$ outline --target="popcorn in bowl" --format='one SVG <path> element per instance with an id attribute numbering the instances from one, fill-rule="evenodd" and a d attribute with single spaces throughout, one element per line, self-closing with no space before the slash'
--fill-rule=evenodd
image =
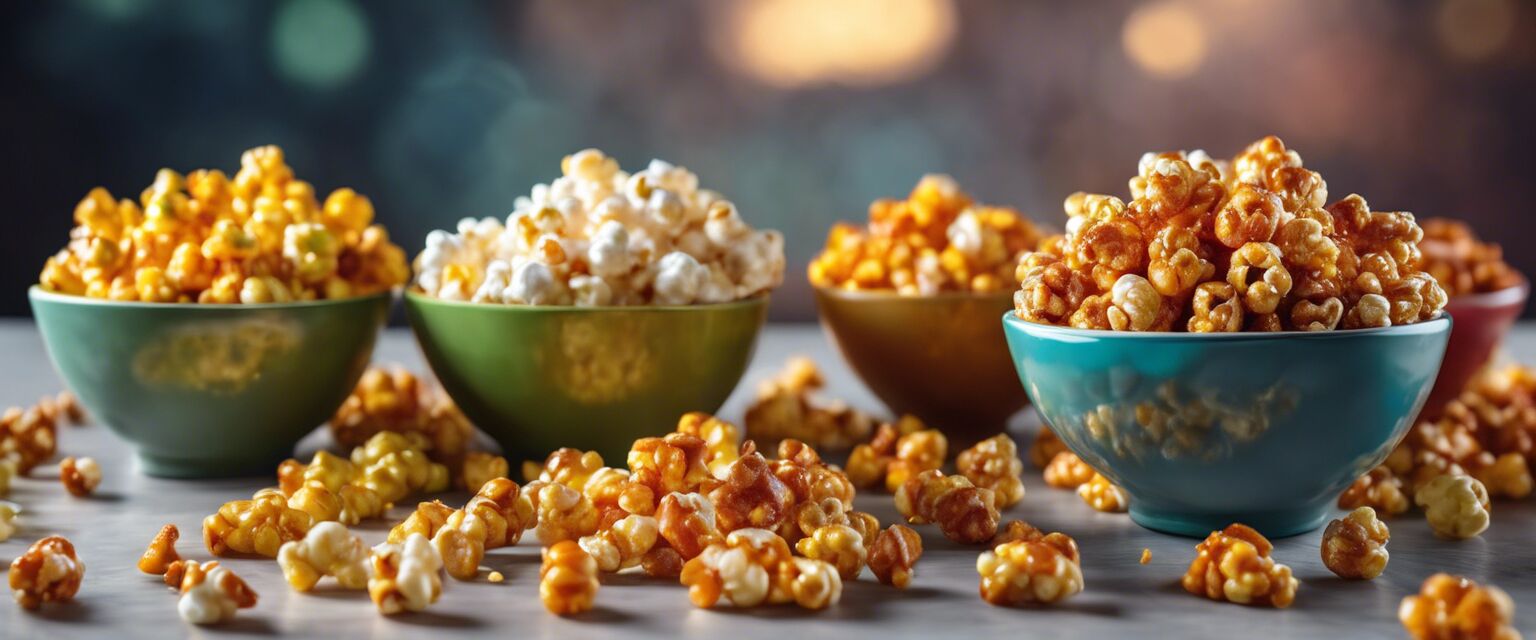
<path id="1" fill-rule="evenodd" d="M 589 148 L 564 158 L 561 178 L 535 186 L 529 196 L 518 198 L 505 223 L 495 218 L 461 220 L 454 231 L 432 231 L 416 261 L 416 288 L 426 295 L 442 299 L 498 304 L 599 306 L 708 304 L 741 300 L 767 292 L 781 284 L 785 264 L 782 235 L 772 230 L 755 230 L 745 223 L 734 204 L 715 192 L 700 188 L 696 174 L 658 159 L 634 175 L 621 170 L 616 160 Z"/>
<path id="2" fill-rule="evenodd" d="M 390 241 L 383 227 L 373 223 L 374 209 L 368 198 L 348 188 L 337 189 L 321 201 L 310 183 L 296 179 L 280 148 L 266 145 L 243 153 L 240 170 L 231 178 L 219 170 L 197 170 L 185 175 L 163 168 L 139 198 L 117 200 L 103 188 L 93 189 L 75 208 L 70 244 L 47 261 L 38 279 L 42 289 L 58 293 L 141 302 L 263 303 L 342 298 L 374 294 L 404 284 L 409 275 L 404 252 Z"/>
<path id="3" fill-rule="evenodd" d="M 893 290 L 904 296 L 925 296 L 954 291 L 994 292 L 1006 291 L 1021 255 L 1039 245 L 1043 234 L 1031 221 L 1009 208 L 975 204 L 948 175 L 925 175 L 905 200 L 879 199 L 869 206 L 869 222 L 866 229 L 839 223 L 830 230 L 825 249 L 808 267 L 808 277 L 815 286 L 860 290 Z"/>
<path id="4" fill-rule="evenodd" d="M 1328 188 L 1321 175 L 1304 167 L 1300 156 L 1273 136 L 1254 142 L 1229 162 L 1217 161 L 1200 151 L 1145 154 L 1130 184 L 1132 200 L 1079 192 L 1066 198 L 1067 235 L 1025 255 L 1019 265 L 1020 290 L 1015 293 L 1016 315 L 1025 321 L 1087 329 L 1166 332 L 1309 331 L 1379 327 L 1416 323 L 1435 317 L 1447 302 L 1446 291 L 1425 269 L 1419 245 L 1425 234 L 1411 213 L 1374 211 L 1356 194 L 1326 205 Z"/>

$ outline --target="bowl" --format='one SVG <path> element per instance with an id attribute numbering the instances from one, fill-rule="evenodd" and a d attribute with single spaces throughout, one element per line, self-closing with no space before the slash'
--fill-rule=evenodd
<path id="1" fill-rule="evenodd" d="M 339 300 L 252 305 L 228 305 L 121 302 L 52 293 L 34 286 L 29 292 L 32 310 L 50 358 L 65 382 L 93 415 L 134 447 L 142 471 L 153 476 L 188 478 L 269 475 L 300 438 L 329 419 L 348 395 L 367 366 L 380 328 L 386 320 L 393 297 L 389 293 Z"/>
<path id="2" fill-rule="evenodd" d="M 932 296 L 902 296 L 890 291 L 861 291 L 816 287 L 815 295 L 822 326 L 850 366 L 869 388 L 894 414 L 912 414 L 949 435 L 954 449 L 1004 431 L 1008 418 L 1027 405 L 1028 397 L 1013 380 L 1012 366 L 997 321 L 998 314 L 1013 308 L 1013 291 L 986 294 L 948 293 Z"/>
<path id="3" fill-rule="evenodd" d="M 1449 401 L 1458 397 L 1468 383 L 1486 364 L 1524 308 L 1529 294 L 1529 282 L 1522 281 L 1519 285 L 1496 291 L 1458 296 L 1450 299 L 1445 309 L 1455 320 L 1439 375 L 1424 409 L 1425 417 L 1433 418 Z"/>
<path id="4" fill-rule="evenodd" d="M 1070 449 L 1130 494 L 1130 517 L 1145 528 L 1199 538 L 1235 522 L 1245 523 L 1274 538 L 1315 530 L 1331 512 L 1338 494 L 1351 482 L 1383 461 L 1409 428 L 1436 378 L 1452 324 L 1447 314 L 1422 323 L 1385 328 L 1308 333 L 1292 332 L 1219 334 L 1131 333 L 1074 329 L 1026 322 L 1009 313 L 1002 320 L 1017 373 L 1040 415 Z"/>
<path id="5" fill-rule="evenodd" d="M 752 357 L 768 306 L 767 295 L 721 304 L 682 306 L 579 307 L 479 304 L 443 300 L 408 291 L 404 305 L 424 356 L 445 390 L 472 422 L 499 442 L 511 459 L 541 459 L 553 449 L 568 447 L 599 451 L 609 463 L 622 464 L 635 439 L 670 432 L 686 411 L 716 411 L 736 387 Z"/>

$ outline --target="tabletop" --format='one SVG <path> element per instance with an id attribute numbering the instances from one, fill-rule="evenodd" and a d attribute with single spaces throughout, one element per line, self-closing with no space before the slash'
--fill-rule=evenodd
<path id="1" fill-rule="evenodd" d="M 1068 533 L 1080 544 L 1086 591 L 1056 606 L 1012 609 L 989 606 L 977 598 L 976 548 L 951 544 L 930 527 L 918 527 L 926 548 L 911 588 L 902 591 L 876 583 L 868 572 L 846 585 L 840 605 L 813 613 L 789 607 L 695 609 L 677 583 L 627 574 L 604 575 L 594 611 L 568 619 L 548 614 L 537 599 L 539 552 L 536 540 L 489 552 L 483 565 L 506 575 L 504 583 L 445 581 L 444 597 L 426 612 L 388 617 L 379 615 L 365 593 L 326 586 L 306 595 L 291 591 L 271 559 L 234 560 L 227 563 L 260 594 L 259 604 L 223 626 L 199 628 L 180 621 L 173 592 L 134 567 L 139 554 L 161 525 L 174 522 L 184 533 L 179 550 L 192 560 L 209 558 L 200 543 L 200 521 L 221 504 L 275 483 L 272 477 L 202 481 L 165 480 L 140 475 L 125 444 L 100 425 L 60 428 L 60 455 L 93 456 L 104 466 L 104 483 L 91 499 L 71 498 L 45 466 L 16 482 L 11 498 L 25 509 L 18 534 L 0 545 L 0 560 L 15 557 L 33 540 L 53 532 L 74 541 L 88 572 L 75 602 L 31 612 L 0 603 L 0 638 L 247 636 L 410 638 L 417 637 L 768 637 L 927 637 L 956 632 L 975 637 L 1392 637 L 1405 637 L 1396 615 L 1399 602 L 1434 572 L 1452 572 L 1504 587 L 1517 603 L 1516 625 L 1528 635 L 1536 631 L 1536 500 L 1496 503 L 1492 527 L 1479 538 L 1456 542 L 1435 539 L 1420 514 L 1391 519 L 1390 565 L 1373 581 L 1345 581 L 1328 572 L 1319 559 L 1320 530 L 1276 541 L 1274 558 L 1291 567 L 1301 584 L 1293 607 L 1280 611 L 1198 599 L 1182 590 L 1178 582 L 1193 556 L 1196 540 L 1150 532 L 1123 515 L 1091 511 L 1073 492 L 1047 488 L 1034 468 L 1026 469 L 1027 497 L 1003 515 Z M 770 325 L 744 380 L 719 414 L 739 421 L 758 381 L 772 375 L 791 354 L 809 355 L 824 369 L 829 395 L 878 414 L 884 411 L 813 325 Z M 27 404 L 62 388 L 29 321 L 0 321 L 0 406 Z M 393 328 L 384 333 L 374 359 L 426 371 L 409 332 Z M 1517 327 L 1506 348 L 1516 357 L 1536 362 L 1536 324 Z M 897 521 L 891 496 L 865 492 L 856 504 L 885 523 Z M 354 529 L 371 545 L 409 511 L 397 506 L 389 519 L 365 523 Z M 1028 409 L 1015 417 L 1008 428 L 1024 450 L 1040 422 Z M 298 444 L 302 453 L 328 444 L 323 429 Z M 450 505 L 463 502 L 465 494 L 443 496 Z M 1144 547 L 1152 552 L 1150 564 L 1138 563 Z"/>

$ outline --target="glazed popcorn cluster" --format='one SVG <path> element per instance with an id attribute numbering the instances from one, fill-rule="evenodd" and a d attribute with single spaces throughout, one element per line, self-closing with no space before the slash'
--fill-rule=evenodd
<path id="1" fill-rule="evenodd" d="M 474 427 L 440 387 L 400 366 L 372 366 L 364 372 L 353 390 L 329 421 L 330 432 L 337 445 L 344 447 L 362 446 L 378 433 L 387 431 L 406 435 L 434 461 L 445 464 L 456 478 L 462 478 L 463 465 L 470 453 L 468 449 L 474 434 Z M 461 488 L 477 489 L 482 482 L 460 484 Z M 493 464 L 492 460 L 481 458 L 476 464 Z"/>
<path id="2" fill-rule="evenodd" d="M 1033 464 L 1041 469 L 1044 482 L 1052 488 L 1074 490 L 1085 503 L 1098 512 L 1121 513 L 1128 511 L 1130 498 L 1126 491 L 1098 472 L 1065 446 L 1048 426 L 1042 426 L 1030 448 L 1029 456 Z M 1156 432 L 1163 424 L 1156 420 L 1148 420 L 1148 432 Z M 1156 416 L 1156 411 L 1142 411 L 1137 415 Z"/>
<path id="3" fill-rule="evenodd" d="M 69 246 L 48 260 L 39 278 L 42 288 L 66 294 L 145 302 L 262 303 L 341 298 L 380 292 L 404 284 L 410 274 L 402 249 L 391 243 L 383 227 L 373 223 L 374 209 L 369 199 L 345 187 L 332 192 L 321 202 L 311 184 L 296 178 L 278 146 L 263 146 L 246 151 L 233 179 L 218 170 L 197 170 L 185 175 L 163 168 L 138 199 L 116 199 L 102 187 L 92 190 L 76 207 Z"/>
<path id="4" fill-rule="evenodd" d="M 1361 477 L 1342 493 L 1337 503 L 1343 508 L 1370 506 L 1383 516 L 1400 515 L 1415 506 L 1421 507 L 1434 532 L 1449 538 L 1475 537 L 1489 526 L 1491 514 L 1490 498 L 1524 499 L 1533 493 L 1532 458 L 1536 453 L 1536 370 L 1520 364 L 1494 366 L 1475 377 L 1457 398 L 1438 408 L 1429 408 L 1425 414 L 1438 416 L 1419 420 L 1383 464 Z"/>
<path id="5" fill-rule="evenodd" d="M 1186 591 L 1215 600 L 1241 604 L 1285 608 L 1293 603 L 1298 584 L 1289 567 L 1275 562 L 1270 556 L 1273 546 L 1262 534 L 1244 524 L 1233 524 L 1221 531 L 1213 532 L 1196 547 L 1197 554 L 1181 581 Z"/>
<path id="6" fill-rule="evenodd" d="M 687 169 L 654 159 L 645 170 L 632 174 L 621 170 L 616 160 L 592 148 L 567 156 L 561 163 L 562 176 L 547 184 L 536 185 L 529 196 L 518 198 L 505 223 L 495 218 L 462 220 L 454 231 L 432 231 L 416 261 L 416 286 L 427 295 L 450 300 L 511 304 L 600 306 L 619 305 L 685 305 L 739 300 L 767 292 L 781 283 L 784 271 L 783 236 L 776 231 L 756 231 L 746 224 L 734 205 L 715 192 L 699 188 L 698 177 Z"/>
<path id="7" fill-rule="evenodd" d="M 821 400 L 815 395 L 826 383 L 814 361 L 804 357 L 794 357 L 787 361 L 778 375 L 759 384 L 755 401 L 745 410 L 744 427 L 751 438 L 765 446 L 775 446 L 784 439 L 796 439 L 825 451 L 844 451 L 869 437 L 876 423 L 872 417 L 838 400 Z"/>
<path id="8" fill-rule="evenodd" d="M 861 290 L 893 290 L 901 295 L 924 296 L 949 291 L 1000 292 L 1012 287 L 1015 269 L 1023 252 L 1035 249 L 1043 235 L 1036 226 L 1013 209 L 975 204 L 948 175 L 926 175 L 918 183 L 906 200 L 877 200 L 869 206 L 869 223 L 864 229 L 844 222 L 831 227 L 824 251 L 810 263 L 808 276 L 814 286 Z"/>
<path id="9" fill-rule="evenodd" d="M 1419 593 L 1404 598 L 1399 609 L 1399 618 L 1410 637 L 1416 640 L 1437 640 L 1455 638 L 1474 640 L 1519 640 L 1521 634 L 1513 625 L 1515 602 L 1506 592 L 1492 585 L 1481 585 L 1468 579 L 1439 572 L 1429 577 L 1422 585 Z"/>
<path id="10" fill-rule="evenodd" d="M 1080 192 L 1066 198 L 1067 234 L 1026 255 L 1018 266 L 1017 316 L 1031 322 L 1102 330 L 1213 332 L 1352 329 L 1416 323 L 1433 317 L 1446 304 L 1446 293 L 1431 275 L 1422 271 L 1419 244 L 1424 234 L 1411 213 L 1372 211 L 1362 197 L 1353 194 L 1328 205 L 1328 188 L 1321 175 L 1304 167 L 1300 156 L 1273 136 L 1254 142 L 1229 162 L 1216 161 L 1200 151 L 1145 154 L 1130 185 L 1132 200 Z"/>
<path id="11" fill-rule="evenodd" d="M 1451 297 L 1502 290 L 1521 284 L 1524 279 L 1503 257 L 1502 247 L 1496 243 L 1481 241 L 1466 222 L 1445 218 L 1428 218 L 1421 223 L 1424 235 L 1419 245 L 1423 257 L 1422 270 L 1435 278 Z"/>

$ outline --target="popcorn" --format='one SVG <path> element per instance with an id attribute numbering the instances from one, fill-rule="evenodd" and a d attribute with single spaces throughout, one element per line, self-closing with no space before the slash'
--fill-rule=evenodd
<path id="1" fill-rule="evenodd" d="M 45 602 L 67 602 L 73 599 L 80 587 L 86 567 L 77 556 L 73 545 L 62 536 L 52 535 L 36 541 L 20 556 L 11 563 L 8 575 L 8 582 L 18 604 L 25 609 L 36 610 Z"/>
<path id="2" fill-rule="evenodd" d="M 203 522 L 203 534 L 206 547 L 215 557 L 234 553 L 257 554 L 275 559 L 282 544 L 303 538 L 314 522 L 310 514 L 289 507 L 281 492 L 271 488 L 256 492 L 252 499 L 231 501 L 221 506 L 217 513 L 207 516 Z"/>
<path id="3" fill-rule="evenodd" d="M 993 492 L 988 489 L 975 487 L 965 476 L 946 476 L 939 470 L 927 470 L 911 478 L 898 489 L 895 500 L 898 512 L 914 524 L 933 522 L 938 524 L 942 533 L 951 540 L 964 544 L 980 543 L 991 539 L 997 531 L 999 516 Z"/>
<path id="4" fill-rule="evenodd" d="M 934 295 L 946 291 L 994 292 L 1003 290 L 1003 282 L 1011 282 L 1021 254 L 1038 246 L 1042 233 L 1029 221 L 1012 209 L 974 204 L 949 176 L 929 175 L 922 178 L 905 201 L 877 200 L 869 206 L 869 223 L 865 229 L 839 222 L 829 232 L 825 249 L 809 265 L 808 276 L 814 286 L 862 290 L 892 290 L 901 295 Z"/>
<path id="5" fill-rule="evenodd" d="M 15 477 L 18 473 L 16 460 L 8 456 L 0 457 L 0 497 L 4 497 L 9 495 L 12 482 Z"/>
<path id="6" fill-rule="evenodd" d="M 1386 467 L 1378 466 L 1365 475 L 1358 478 L 1341 494 L 1338 500 L 1338 507 L 1344 509 L 1355 509 L 1361 507 L 1371 507 L 1374 512 L 1390 516 L 1406 512 L 1410 506 L 1408 497 L 1404 494 L 1402 482 Z"/>
<path id="7" fill-rule="evenodd" d="M 398 366 L 385 368 L 374 366 L 366 370 L 350 394 L 329 421 L 332 436 L 339 446 L 352 447 L 364 446 L 378 432 L 389 431 L 411 436 L 415 445 L 434 460 L 457 470 L 465 456 L 474 433 L 473 426 L 441 388 Z M 472 489 L 484 483 L 476 483 L 466 486 Z"/>
<path id="8" fill-rule="evenodd" d="M 559 615 L 572 615 L 590 610 L 599 587 L 597 563 L 576 542 L 565 540 L 543 549 L 539 591 L 541 600 L 550 612 Z"/>
<path id="9" fill-rule="evenodd" d="M 374 294 L 404 284 L 410 273 L 403 253 L 374 221 L 371 201 L 347 188 L 334 191 L 321 204 L 310 184 L 296 179 L 277 146 L 265 146 L 244 152 L 240 171 L 231 179 L 219 170 L 200 170 L 184 175 L 163 168 L 138 200 L 116 200 L 103 188 L 92 189 L 75 207 L 75 223 L 68 246 L 46 261 L 38 280 L 43 288 L 64 294 L 149 302 L 260 303 L 339 298 Z"/>
<path id="10" fill-rule="evenodd" d="M 1053 533 L 1036 540 L 1022 540 L 1003 543 L 979 555 L 976 568 L 980 576 L 980 592 L 982 599 L 990 604 L 1001 606 L 1018 606 L 1030 603 L 1055 603 L 1083 591 L 1083 579 L 1077 547 L 1073 539 L 1061 533 Z"/>
<path id="11" fill-rule="evenodd" d="M 1076 491 L 1086 504 L 1098 511 L 1115 513 L 1124 512 L 1129 508 L 1129 497 L 1124 490 L 1101 474 L 1095 473 L 1090 481 L 1077 487 Z"/>
<path id="12" fill-rule="evenodd" d="M 1415 492 L 1415 503 L 1425 510 L 1426 519 L 1434 532 L 1440 536 L 1453 539 L 1464 539 L 1474 537 L 1486 530 L 1490 522 L 1490 506 L 1488 494 L 1480 481 L 1464 475 L 1439 475 Z"/>
<path id="13" fill-rule="evenodd" d="M 681 493 L 673 492 L 664 497 L 656 511 L 659 534 L 681 559 L 688 560 L 697 556 L 708 546 L 721 540 L 721 535 L 717 527 L 714 505 L 708 498 L 698 493 Z"/>
<path id="14" fill-rule="evenodd" d="M 192 624 L 205 625 L 215 624 L 230 620 L 234 617 L 238 609 L 254 607 L 257 601 L 257 594 L 240 578 L 230 570 L 217 562 L 201 563 L 188 561 L 183 563 L 179 588 L 182 595 L 178 602 L 177 609 L 182 619 Z"/>
<path id="15" fill-rule="evenodd" d="M 773 530 L 790 520 L 795 498 L 791 489 L 776 476 L 769 464 L 760 453 L 753 451 L 731 465 L 722 483 L 707 494 L 715 509 L 718 527 L 723 532 L 732 532 L 739 529 L 750 528 Z"/>
<path id="16" fill-rule="evenodd" d="M 1370 507 L 1362 506 L 1352 511 L 1342 519 L 1332 520 L 1324 532 L 1320 553 L 1326 567 L 1340 577 L 1354 579 L 1373 579 L 1380 575 L 1390 558 L 1385 546 L 1391 535 L 1386 524 L 1376 518 L 1376 514 Z"/>
<path id="17" fill-rule="evenodd" d="M 58 415 L 51 403 L 41 402 L 27 409 L 11 407 L 0 415 L 0 458 L 11 458 L 15 465 L 15 475 L 25 475 L 38 465 L 51 459 L 56 454 Z"/>
<path id="18" fill-rule="evenodd" d="M 1496 291 L 1519 285 L 1523 280 L 1519 272 L 1505 261 L 1500 244 L 1481 241 L 1466 222 L 1446 218 L 1429 218 L 1421 223 L 1424 235 L 1418 246 L 1423 256 L 1423 270 L 1434 278 L 1451 297 L 1478 293 Z"/>
<path id="19" fill-rule="evenodd" d="M 343 589 L 364 589 L 368 586 L 369 572 L 368 565 L 369 551 L 361 539 L 353 535 L 341 524 L 334 522 L 322 522 L 312 527 L 302 540 L 287 542 L 280 547 L 277 559 L 286 580 L 296 591 L 305 592 L 311 590 L 320 579 L 326 576 L 334 577 Z"/>
<path id="20" fill-rule="evenodd" d="M 591 148 L 567 157 L 562 163 L 562 176 L 548 184 L 536 185 L 528 196 L 518 198 L 505 224 L 495 219 L 461 221 L 454 232 L 434 231 L 416 261 L 416 287 L 427 295 L 448 299 L 500 304 L 607 306 L 704 304 L 746 299 L 780 285 L 784 272 L 783 239 L 778 232 L 753 230 L 745 224 L 733 204 L 698 186 L 698 178 L 686 170 L 658 160 L 634 175 L 621 171 L 614 160 Z"/>
<path id="21" fill-rule="evenodd" d="M 371 550 L 370 559 L 372 574 L 367 583 L 368 594 L 383 615 L 390 615 L 407 611 L 421 611 L 439 599 L 442 588 L 439 572 L 442 568 L 442 560 L 426 537 L 414 532 L 400 544 L 387 542 L 376 546 Z"/>
<path id="22" fill-rule="evenodd" d="M 595 532 L 598 526 L 598 514 L 588 498 L 578 491 L 559 483 L 548 483 L 539 488 L 537 506 L 538 519 L 536 531 L 540 541 L 546 547 L 565 540 L 575 540 Z"/>
<path id="23" fill-rule="evenodd" d="M 20 507 L 14 503 L 6 501 L 0 501 L 0 542 L 7 540 L 16 533 L 17 527 L 14 522 L 20 511 Z"/>
<path id="24" fill-rule="evenodd" d="M 506 478 L 510 472 L 510 464 L 506 458 L 483 452 L 470 452 L 465 456 L 459 478 L 459 485 L 465 488 L 478 488 L 496 478 Z"/>
<path id="25" fill-rule="evenodd" d="M 754 440 L 765 445 L 772 445 L 784 439 L 796 439 L 810 444 L 820 450 L 842 451 L 869 437 L 874 425 L 873 418 L 838 401 L 822 403 L 815 400 L 814 393 L 824 387 L 824 381 L 814 362 L 804 356 L 789 359 L 777 377 L 763 381 L 758 387 L 756 400 L 746 409 L 744 426 Z"/>
<path id="26" fill-rule="evenodd" d="M 801 555 L 809 559 L 825 561 L 833 566 L 842 580 L 854 580 L 863 569 L 868 559 L 868 552 L 861 534 L 853 528 L 843 524 L 830 524 L 816 529 L 796 543 L 795 547 Z"/>
<path id="27" fill-rule="evenodd" d="M 1000 434 L 980 442 L 959 454 L 956 460 L 957 470 L 976 486 L 993 490 L 999 508 L 1006 508 L 1018 503 L 1025 496 L 1025 488 L 1022 481 L 1023 463 L 1018 457 L 1017 446 L 1007 434 Z"/>
<path id="28" fill-rule="evenodd" d="M 155 536 L 137 563 L 139 570 L 147 574 L 156 575 L 165 575 L 171 564 L 181 561 L 181 558 L 175 549 L 175 544 L 179 538 L 179 529 L 173 524 L 166 524 Z"/>
<path id="29" fill-rule="evenodd" d="M 1093 480 L 1098 474 L 1090 466 L 1074 453 L 1063 450 L 1055 455 L 1045 467 L 1043 473 L 1043 478 L 1047 485 L 1057 488 L 1068 489 L 1077 489 Z"/>
<path id="30" fill-rule="evenodd" d="M 874 536 L 872 545 L 868 555 L 868 564 L 872 572 L 881 583 L 904 589 L 909 585 L 915 573 L 915 566 L 923 552 L 921 538 L 914 530 L 904 525 L 895 524 Z"/>
<path id="31" fill-rule="evenodd" d="M 1288 607 L 1293 601 L 1298 583 L 1287 566 L 1275 562 L 1270 556 L 1272 545 L 1265 537 L 1246 525 L 1234 524 L 1221 531 L 1213 532 L 1196 547 L 1197 555 L 1182 579 L 1182 584 L 1188 592 L 1214 600 L 1282 608 Z"/>
<path id="32" fill-rule="evenodd" d="M 448 489 L 449 473 L 446 466 L 430 461 L 418 446 L 407 436 L 399 433 L 384 431 L 374 435 L 362 446 L 355 448 L 351 454 L 351 462 L 361 470 L 357 483 L 377 493 L 385 503 L 394 503 L 413 493 L 433 493 Z"/>
<path id="33" fill-rule="evenodd" d="M 620 519 L 609 527 L 591 535 L 581 537 L 578 541 L 579 546 L 595 560 L 600 571 L 613 572 L 640 565 L 643 558 L 660 539 L 658 520 L 650 516 L 629 515 Z"/>
<path id="34" fill-rule="evenodd" d="M 690 600 L 698 607 L 711 608 L 722 598 L 738 608 L 792 602 L 809 609 L 819 609 L 836 603 L 841 593 L 842 583 L 835 568 L 825 562 L 791 556 L 787 545 L 782 538 L 765 529 L 745 528 L 731 532 L 722 543 L 714 544 L 684 565 L 680 579 L 689 589 Z"/>
<path id="35" fill-rule="evenodd" d="M 740 429 L 735 425 L 703 412 L 691 412 L 681 417 L 675 432 L 697 437 L 705 442 L 705 465 L 715 477 L 722 477 L 731 464 L 739 458 L 742 437 Z"/>
<path id="36" fill-rule="evenodd" d="M 1424 581 L 1418 594 L 1405 597 L 1400 604 L 1398 616 L 1410 637 L 1416 640 L 1437 640 L 1445 638 L 1458 638 L 1496 640 L 1519 640 L 1520 633 L 1513 625 L 1515 603 L 1507 593 L 1495 586 L 1484 586 L 1468 579 L 1438 572 Z"/>
<path id="37" fill-rule="evenodd" d="M 1100 330 L 1212 332 L 1351 329 L 1421 322 L 1436 316 L 1447 301 L 1445 291 L 1421 268 L 1418 244 L 1425 234 L 1409 213 L 1375 212 L 1356 194 L 1324 207 L 1328 189 L 1319 174 L 1303 168 L 1301 157 L 1272 135 L 1245 148 L 1230 164 L 1215 162 L 1202 152 L 1175 152 L 1145 155 L 1130 183 L 1133 201 L 1077 192 L 1066 199 L 1067 234 L 1060 242 L 1052 240 L 1018 260 L 1016 314 L 1025 321 Z"/>

